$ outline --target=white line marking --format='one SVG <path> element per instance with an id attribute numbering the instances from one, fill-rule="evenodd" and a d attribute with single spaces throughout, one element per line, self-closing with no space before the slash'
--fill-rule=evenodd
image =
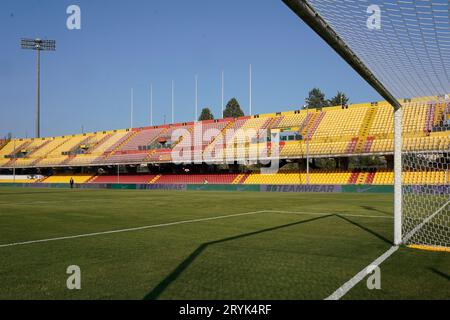
<path id="1" fill-rule="evenodd" d="M 44 239 L 27 241 L 5 244 L 0 245 L 0 248 L 30 244 L 46 242 L 54 241 L 71 239 L 96 236 L 101 235 L 111 234 L 142 230 L 161 227 L 198 222 L 214 220 L 235 217 L 239 216 L 252 215 L 260 213 L 264 213 L 266 211 L 258 211 L 227 215 L 205 218 L 193 219 L 160 224 L 144 226 L 124 229 L 115 230 L 99 232 L 69 236 L 60 237 Z"/>
<path id="2" fill-rule="evenodd" d="M 308 215 L 317 215 L 321 216 L 332 215 L 338 215 L 354 217 L 382 218 L 392 218 L 387 216 L 380 216 L 358 215 L 338 213 L 302 212 L 297 212 L 277 210 L 262 210 L 250 212 L 242 213 L 212 217 L 178 221 L 174 222 L 160 224 L 143 226 L 124 229 L 113 230 L 107 231 L 84 234 L 75 235 L 44 239 L 35 240 L 27 241 L 5 244 L 0 244 L 0 248 L 23 245 L 46 242 L 79 238 L 110 234 L 142 230 L 161 227 L 198 222 L 214 220 L 234 217 L 241 216 L 251 215 L 261 213 L 282 213 Z"/>
<path id="3" fill-rule="evenodd" d="M 378 266 L 382 263 L 394 253 L 398 250 L 399 246 L 393 246 L 379 257 L 375 260 L 367 267 L 362 270 L 351 279 L 344 284 L 328 297 L 324 300 L 338 300 L 344 296 L 351 289 L 368 275 L 368 268 L 372 266 Z"/>
<path id="4" fill-rule="evenodd" d="M 450 204 L 450 200 L 449 200 L 435 212 L 424 220 L 423 222 L 418 225 L 408 233 L 405 236 L 402 242 L 405 243 L 409 241 L 414 235 L 416 233 L 427 223 L 433 218 L 440 212 L 448 205 Z"/>

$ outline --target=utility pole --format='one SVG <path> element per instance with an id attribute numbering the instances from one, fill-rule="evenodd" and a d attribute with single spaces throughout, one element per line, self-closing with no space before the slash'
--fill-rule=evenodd
<path id="1" fill-rule="evenodd" d="M 222 71 L 221 78 L 221 118 L 223 118 L 224 108 L 224 71 Z"/>
<path id="2" fill-rule="evenodd" d="M 251 117 L 252 113 L 252 66 L 250 63 L 249 70 L 249 114 Z"/>
<path id="3" fill-rule="evenodd" d="M 198 77 L 199 76 L 195 75 L 195 121 L 198 121 Z"/>
<path id="4" fill-rule="evenodd" d="M 150 84 L 150 125 L 153 126 L 153 86 L 154 85 Z"/>
<path id="5" fill-rule="evenodd" d="M 309 113 L 309 99 L 306 99 L 306 106 L 307 114 L 306 119 L 308 120 L 306 123 L 306 184 L 308 185 L 310 184 L 309 167 L 309 117 L 308 119 Z"/>
<path id="6" fill-rule="evenodd" d="M 130 128 L 133 128 L 133 120 L 134 98 L 134 92 L 133 88 L 131 88 L 130 105 Z"/>
<path id="7" fill-rule="evenodd" d="M 174 122 L 174 82 L 172 79 L 172 104 L 171 108 L 172 118 L 172 125 Z"/>

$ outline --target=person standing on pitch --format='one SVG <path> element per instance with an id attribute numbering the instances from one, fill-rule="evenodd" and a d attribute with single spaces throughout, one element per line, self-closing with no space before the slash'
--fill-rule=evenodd
<path id="1" fill-rule="evenodd" d="M 72 177 L 70 179 L 70 188 L 73 189 L 74 183 L 74 181 Z"/>

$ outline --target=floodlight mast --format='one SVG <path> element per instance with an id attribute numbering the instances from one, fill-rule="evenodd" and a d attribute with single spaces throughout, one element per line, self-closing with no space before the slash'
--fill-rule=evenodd
<path id="1" fill-rule="evenodd" d="M 28 39 L 23 38 L 21 41 L 21 48 L 24 49 L 33 50 L 37 51 L 37 82 L 36 113 L 36 138 L 40 138 L 40 51 L 55 51 L 56 47 L 56 43 L 55 40 Z"/>
<path id="2" fill-rule="evenodd" d="M 402 169 L 402 110 L 400 102 L 395 98 L 345 42 L 308 2 L 307 0 L 283 0 L 284 3 L 324 40 L 330 46 L 364 79 L 384 98 L 391 104 L 394 109 L 394 244 L 398 245 L 402 243 L 402 189 L 401 185 Z"/>

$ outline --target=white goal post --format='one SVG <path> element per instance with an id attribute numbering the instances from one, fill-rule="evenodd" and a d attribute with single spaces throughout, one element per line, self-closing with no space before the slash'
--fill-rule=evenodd
<path id="1" fill-rule="evenodd" d="M 402 244 L 422 249 L 450 251 L 450 182 L 449 178 L 450 128 L 450 104 L 447 96 L 450 92 L 450 74 L 447 70 L 450 63 L 450 2 L 441 0 L 422 1 L 418 0 L 373 0 L 369 1 L 339 0 L 282 0 L 294 12 L 333 49 L 393 107 L 393 141 L 394 166 L 394 245 Z"/>

